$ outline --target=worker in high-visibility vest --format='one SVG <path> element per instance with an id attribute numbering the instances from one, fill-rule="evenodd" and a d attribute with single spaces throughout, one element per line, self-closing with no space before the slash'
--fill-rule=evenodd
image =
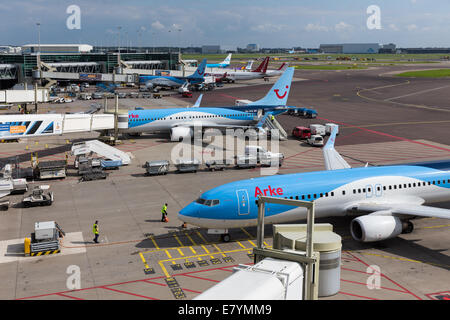
<path id="1" fill-rule="evenodd" d="M 273 122 L 275 119 L 274 115 L 271 116 L 271 121 Z"/>
<path id="2" fill-rule="evenodd" d="M 161 221 L 164 222 L 168 222 L 167 215 L 168 215 L 167 212 L 167 208 L 168 204 L 166 203 L 165 203 L 162 208 L 161 211 L 162 217 Z"/>
<path id="3" fill-rule="evenodd" d="M 98 221 L 95 221 L 94 225 L 93 226 L 93 232 L 95 237 L 94 237 L 93 241 L 96 243 L 98 243 L 99 230 L 98 225 Z"/>

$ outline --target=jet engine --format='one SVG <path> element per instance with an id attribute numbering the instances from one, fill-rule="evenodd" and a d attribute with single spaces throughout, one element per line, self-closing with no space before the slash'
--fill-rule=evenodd
<path id="1" fill-rule="evenodd" d="M 191 128 L 185 127 L 176 127 L 171 129 L 171 141 L 175 141 L 177 142 L 181 141 L 185 138 L 189 138 L 190 139 L 193 135 L 193 131 Z"/>
<path id="2" fill-rule="evenodd" d="M 154 88 L 154 84 L 150 81 L 148 81 L 145 83 L 145 87 L 149 90 L 153 89 Z"/>
<path id="3" fill-rule="evenodd" d="M 405 231 L 410 232 L 409 228 L 412 224 L 409 222 L 403 222 L 397 217 L 386 215 L 367 215 L 353 219 L 350 227 L 352 236 L 355 240 L 363 242 L 371 242 L 380 241 L 393 238 Z"/>

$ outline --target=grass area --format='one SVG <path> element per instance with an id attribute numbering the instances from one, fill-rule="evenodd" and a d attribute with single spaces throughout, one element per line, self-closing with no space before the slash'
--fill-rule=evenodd
<path id="1" fill-rule="evenodd" d="M 359 69 L 365 69 L 367 68 L 358 65 L 356 66 L 348 64 L 344 64 L 346 65 L 299 65 L 295 66 L 296 69 L 313 70 L 340 70 Z"/>
<path id="2" fill-rule="evenodd" d="M 415 71 L 414 71 L 397 74 L 397 76 L 402 77 L 409 77 L 430 78 L 437 78 L 450 77 L 450 69 L 437 69 L 433 70 Z"/>
<path id="3" fill-rule="evenodd" d="M 396 63 L 421 63 L 433 60 L 439 60 L 448 54 L 266 54 L 254 53 L 252 54 L 233 54 L 232 61 L 242 60 L 245 61 L 252 59 L 261 59 L 267 56 L 274 57 L 272 58 L 279 57 L 281 62 L 282 60 L 300 58 L 302 62 L 308 62 L 313 60 L 302 60 L 305 58 L 317 58 L 321 61 L 326 61 L 329 56 L 331 58 L 327 61 L 335 61 L 337 57 L 347 57 L 359 59 L 376 59 L 376 61 L 368 61 L 366 62 L 379 63 L 387 63 L 391 62 Z M 205 58 L 212 62 L 218 62 L 222 61 L 226 58 L 227 54 L 210 54 L 206 55 L 202 54 L 183 54 L 181 59 L 188 60 L 192 59 L 200 61 Z"/>

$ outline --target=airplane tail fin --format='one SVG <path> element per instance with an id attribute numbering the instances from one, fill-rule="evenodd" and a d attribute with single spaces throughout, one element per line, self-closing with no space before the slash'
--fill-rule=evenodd
<path id="1" fill-rule="evenodd" d="M 231 60 L 232 54 L 230 53 L 221 64 L 225 65 L 229 65 L 231 62 Z"/>
<path id="2" fill-rule="evenodd" d="M 294 68 L 290 67 L 285 71 L 263 99 L 251 103 L 248 105 L 274 105 L 279 106 L 286 105 L 288 98 L 291 86 L 291 84 L 294 72 Z"/>
<path id="3" fill-rule="evenodd" d="M 252 68 L 252 66 L 254 62 L 254 60 L 249 60 L 247 66 L 246 65 L 245 70 L 251 70 Z"/>
<path id="4" fill-rule="evenodd" d="M 198 67 L 196 71 L 190 76 L 187 78 L 196 78 L 194 79 L 202 78 L 204 77 L 207 61 L 207 59 L 203 59 L 203 60 L 199 66 Z"/>
<path id="5" fill-rule="evenodd" d="M 259 72 L 264 73 L 268 70 L 267 69 L 269 63 L 270 57 L 266 57 L 259 67 L 255 70 L 252 72 Z"/>
<path id="6" fill-rule="evenodd" d="M 282 71 L 286 70 L 289 66 L 289 64 L 287 63 L 283 63 L 278 70 L 278 71 Z"/>

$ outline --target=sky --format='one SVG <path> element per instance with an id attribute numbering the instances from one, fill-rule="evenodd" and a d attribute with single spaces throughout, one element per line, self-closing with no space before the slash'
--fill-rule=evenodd
<path id="1" fill-rule="evenodd" d="M 0 45 L 20 45 L 38 42 L 38 28 L 36 24 L 40 23 L 41 43 L 79 43 L 100 46 L 118 46 L 120 26 L 120 46 L 183 46 L 220 45 L 224 49 L 234 49 L 254 42 L 262 47 L 302 47 L 315 48 L 324 43 L 394 43 L 399 47 L 450 47 L 450 0 L 286 0 L 156 0 L 0 0 Z M 367 23 L 371 19 L 372 11 L 368 14 L 367 10 L 372 4 L 380 8 L 380 29 L 369 29 Z M 67 20 L 74 22 L 72 11 L 67 13 L 68 6 L 77 5 L 80 10 L 80 29 L 68 29 Z"/>

